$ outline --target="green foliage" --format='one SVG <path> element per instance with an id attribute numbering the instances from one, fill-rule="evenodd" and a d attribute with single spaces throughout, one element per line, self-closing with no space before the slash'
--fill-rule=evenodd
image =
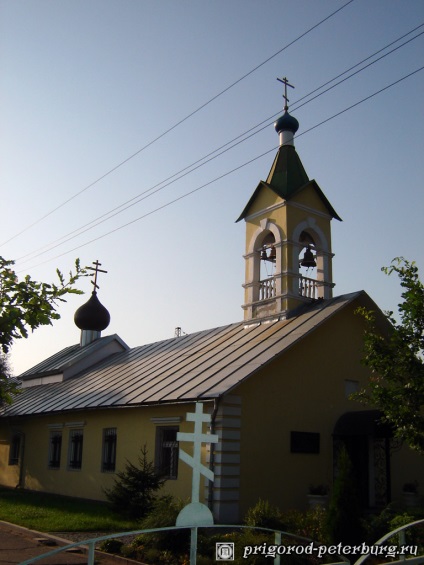
<path id="1" fill-rule="evenodd" d="M 283 513 L 282 518 L 284 525 L 284 531 L 288 532 L 323 543 L 328 543 L 327 518 L 327 510 L 319 505 L 304 512 L 296 510 L 291 510 Z"/>
<path id="2" fill-rule="evenodd" d="M 5 403 L 9 405 L 12 401 L 12 397 L 20 392 L 19 382 L 11 376 L 11 370 L 9 364 L 7 355 L 0 351 L 0 406 Z"/>
<path id="3" fill-rule="evenodd" d="M 424 518 L 424 507 L 411 508 L 406 512 L 401 512 L 394 504 L 390 504 L 378 514 L 369 516 L 364 520 L 365 534 L 364 541 L 370 544 L 374 543 L 379 539 L 390 532 L 402 526 Z M 406 543 L 419 546 L 419 553 L 424 552 L 424 524 L 406 530 L 405 535 Z M 397 543 L 398 539 L 397 535 L 390 540 L 390 543 Z"/>
<path id="4" fill-rule="evenodd" d="M 85 270 L 81 268 L 79 260 L 75 260 L 75 272 L 70 271 L 67 281 L 59 270 L 56 271 L 59 282 L 50 284 L 35 281 L 28 275 L 19 280 L 13 268 L 14 262 L 0 257 L 0 347 L 3 353 L 7 353 L 15 339 L 28 337 L 28 330 L 32 331 L 43 325 L 51 325 L 53 320 L 61 318 L 56 310 L 59 303 L 66 301 L 65 296 L 71 294 L 79 294 L 83 292 L 75 288 L 75 284 L 80 277 L 86 275 Z"/>
<path id="5" fill-rule="evenodd" d="M 13 523 L 34 530 L 44 532 L 55 532 L 59 531 L 72 532 L 76 531 L 97 532 L 120 531 L 136 529 L 136 523 L 124 520 L 112 512 L 108 505 L 103 502 L 97 502 L 38 492 L 32 492 L 21 489 L 10 489 L 2 487 L 0 491 L 0 520 Z M 87 533 L 87 538 L 91 537 Z"/>
<path id="6" fill-rule="evenodd" d="M 363 532 L 361 514 L 361 510 L 359 504 L 359 498 L 354 477 L 353 476 L 351 462 L 347 450 L 342 447 L 338 461 L 338 475 L 335 481 L 329 507 L 327 518 L 327 524 L 329 540 L 330 543 L 342 543 L 346 545 L 361 543 L 363 540 Z"/>
<path id="7" fill-rule="evenodd" d="M 100 544 L 100 550 L 107 553 L 115 554 L 119 555 L 124 544 L 122 541 L 116 538 L 112 538 L 104 541 Z"/>
<path id="8" fill-rule="evenodd" d="M 209 563 L 216 563 L 215 559 L 216 545 L 217 542 L 234 543 L 235 553 L 233 564 L 238 565 L 248 563 L 254 565 L 260 565 L 272 562 L 272 560 L 262 555 L 252 555 L 247 559 L 243 559 L 243 547 L 250 545 L 274 544 L 274 534 L 257 530 L 243 529 L 239 531 L 233 531 L 225 533 L 222 531 L 211 530 L 201 531 L 198 542 L 198 556 L 201 555 L 207 564 L 209 559 L 214 559 Z"/>
<path id="9" fill-rule="evenodd" d="M 391 325 L 390 335 L 382 335 L 378 328 L 375 313 L 364 309 L 358 311 L 363 317 L 366 323 L 366 329 L 364 339 L 364 364 L 371 369 L 372 373 L 367 389 L 361 391 L 352 397 L 358 400 L 376 407 L 383 412 L 385 421 L 393 425 L 395 436 L 404 441 L 413 449 L 424 454 L 424 294 L 424 284 L 420 281 L 417 265 L 413 262 L 409 262 L 403 258 L 395 258 L 390 267 L 381 269 L 389 275 L 394 272 L 398 275 L 403 292 L 401 296 L 403 300 L 397 307 L 401 323 L 397 323 L 391 311 L 384 314 Z"/>
<path id="10" fill-rule="evenodd" d="M 284 525 L 281 512 L 278 508 L 272 505 L 267 501 L 259 499 L 255 506 L 248 509 L 244 521 L 246 525 L 254 527 L 261 527 L 273 529 L 284 529 Z"/>
<path id="11" fill-rule="evenodd" d="M 147 456 L 147 449 L 145 445 L 141 450 L 141 456 L 138 457 L 138 467 L 128 460 L 124 471 L 117 473 L 117 478 L 113 487 L 104 491 L 107 498 L 112 505 L 113 509 L 122 515 L 132 519 L 142 519 L 152 508 L 156 498 L 155 494 L 163 485 L 164 479 L 160 477 L 156 471 L 152 462 L 148 461 Z"/>
<path id="12" fill-rule="evenodd" d="M 175 526 L 178 515 L 187 502 L 177 499 L 170 495 L 166 495 L 155 500 L 150 511 L 140 523 L 140 529 L 148 529 L 161 528 L 171 526 Z M 141 546 L 148 548 L 154 547 L 161 550 L 170 550 L 176 553 L 182 553 L 188 550 L 189 544 L 190 534 L 189 530 L 179 530 L 175 531 L 151 533 L 138 536 L 133 543 L 134 545 Z"/>

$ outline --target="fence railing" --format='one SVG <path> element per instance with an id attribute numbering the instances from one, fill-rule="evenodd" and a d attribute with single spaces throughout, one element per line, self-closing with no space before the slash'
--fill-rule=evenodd
<path id="1" fill-rule="evenodd" d="M 130 536 L 160 532 L 191 529 L 190 565 L 196 565 L 197 553 L 197 534 L 199 529 L 211 529 L 238 530 L 246 529 L 253 530 L 257 530 L 274 534 L 274 547 L 282 547 L 282 539 L 288 538 L 298 542 L 297 547 L 308 544 L 307 547 L 322 547 L 322 545 L 308 538 L 282 531 L 267 528 L 237 525 L 215 525 L 202 526 L 177 526 L 162 528 L 148 529 L 116 533 L 81 541 L 66 545 L 20 563 L 19 565 L 30 565 L 37 562 L 71 549 L 84 547 L 87 548 L 87 565 L 94 565 L 95 561 L 95 548 L 98 543 L 111 539 Z M 334 554 L 335 561 L 327 561 L 325 565 L 349 565 L 350 561 L 338 554 Z M 267 555 L 274 558 L 273 561 L 274 565 L 281 565 L 280 556 L 276 550 L 274 555 Z M 229 543 L 223 543 L 222 545 L 232 545 Z M 262 543 L 259 547 L 263 547 Z"/>
<path id="2" fill-rule="evenodd" d="M 276 295 L 276 282 L 274 278 L 270 277 L 271 278 L 260 280 L 259 283 L 259 300 L 264 300 L 272 298 Z"/>
<path id="3" fill-rule="evenodd" d="M 299 278 L 299 294 L 302 296 L 313 299 L 319 299 L 318 293 L 318 289 L 319 283 L 317 280 L 301 276 Z"/>

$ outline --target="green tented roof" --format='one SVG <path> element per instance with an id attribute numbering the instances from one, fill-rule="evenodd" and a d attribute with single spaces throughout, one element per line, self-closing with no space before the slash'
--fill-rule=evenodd
<path id="1" fill-rule="evenodd" d="M 290 145 L 285 145 L 280 147 L 275 158 L 267 178 L 266 182 L 261 181 L 241 214 L 237 220 L 237 222 L 246 217 L 253 202 L 256 198 L 259 191 L 265 186 L 273 191 L 284 200 L 288 200 L 309 184 L 311 183 L 328 210 L 331 216 L 341 221 L 341 219 L 331 205 L 318 185 L 314 180 L 310 181 L 301 161 L 294 147 Z"/>

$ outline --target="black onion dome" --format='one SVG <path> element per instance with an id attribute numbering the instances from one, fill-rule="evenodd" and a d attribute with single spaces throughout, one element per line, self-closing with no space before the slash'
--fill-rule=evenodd
<path id="1" fill-rule="evenodd" d="M 82 330 L 101 331 L 105 329 L 110 324 L 110 315 L 108 311 L 100 302 L 97 297 L 97 293 L 94 291 L 87 302 L 77 309 L 74 316 L 74 321 L 77 327 Z"/>
<path id="2" fill-rule="evenodd" d="M 286 111 L 280 118 L 279 117 L 274 124 L 275 130 L 278 132 L 287 130 L 290 131 L 294 134 L 299 128 L 299 123 L 297 119 L 292 116 Z"/>

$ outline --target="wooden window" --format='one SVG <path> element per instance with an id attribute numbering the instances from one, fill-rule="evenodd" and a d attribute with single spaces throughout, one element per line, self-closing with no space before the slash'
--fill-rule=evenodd
<path id="1" fill-rule="evenodd" d="M 179 453 L 178 442 L 176 438 L 179 428 L 172 426 L 156 427 L 156 442 L 155 465 L 157 471 L 167 479 L 177 479 L 178 473 L 178 463 Z"/>
<path id="2" fill-rule="evenodd" d="M 116 428 L 107 428 L 103 430 L 103 438 L 102 461 L 102 472 L 114 472 L 116 465 L 116 454 L 117 436 L 117 432 Z"/>

